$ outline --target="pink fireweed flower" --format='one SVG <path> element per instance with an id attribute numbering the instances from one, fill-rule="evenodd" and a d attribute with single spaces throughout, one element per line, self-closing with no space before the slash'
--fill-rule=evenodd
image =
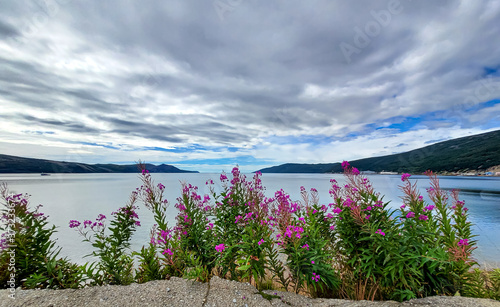
<path id="1" fill-rule="evenodd" d="M 337 183 L 336 180 L 334 184 L 332 184 L 332 188 L 329 190 L 329 194 L 336 199 L 338 198 L 338 194 L 341 189 L 336 183 Z"/>
<path id="2" fill-rule="evenodd" d="M 159 183 L 158 183 L 157 187 L 161 190 L 165 189 L 165 186 L 163 184 Z"/>
<path id="3" fill-rule="evenodd" d="M 343 161 L 341 164 L 342 168 L 345 169 L 349 167 L 350 165 L 347 161 Z"/>
<path id="4" fill-rule="evenodd" d="M 368 211 L 372 210 L 372 208 L 373 207 L 369 206 L 365 209 Z"/>
<path id="5" fill-rule="evenodd" d="M 88 228 L 86 227 L 92 225 L 92 221 L 88 220 L 86 220 L 83 222 L 84 228 Z"/>
<path id="6" fill-rule="evenodd" d="M 70 220 L 69 225 L 70 228 L 74 228 L 80 226 L 81 223 L 79 221 L 75 220 Z"/>
<path id="7" fill-rule="evenodd" d="M 300 210 L 300 207 L 298 203 L 292 203 L 291 202 L 289 211 L 290 213 L 294 213 L 299 210 Z"/>
<path id="8" fill-rule="evenodd" d="M 367 215 L 365 218 L 365 219 L 369 219 L 371 215 Z"/>
<path id="9" fill-rule="evenodd" d="M 415 215 L 415 213 L 410 211 L 406 216 L 406 218 L 413 218 Z"/>
<path id="10" fill-rule="evenodd" d="M 106 219 L 106 216 L 102 214 L 99 214 L 96 220 L 99 221 L 103 221 L 101 220 Z"/>
<path id="11" fill-rule="evenodd" d="M 223 252 L 225 249 L 226 248 L 224 244 L 220 244 L 216 246 L 215 247 L 216 251 L 221 252 Z"/>
<path id="12" fill-rule="evenodd" d="M 301 238 L 301 234 L 304 232 L 304 228 L 302 227 L 295 226 L 291 225 L 288 225 L 286 230 L 284 234 L 286 236 L 290 238 L 292 238 L 293 233 L 295 232 L 295 237 L 300 238 Z"/>
<path id="13" fill-rule="evenodd" d="M 167 254 L 171 256 L 173 255 L 173 251 L 172 253 L 171 249 L 165 249 L 162 253 L 163 255 Z"/>
<path id="14" fill-rule="evenodd" d="M 408 180 L 409 177 L 410 179 L 411 175 L 407 173 L 405 173 L 401 175 L 401 180 L 404 182 Z"/>
<path id="15" fill-rule="evenodd" d="M 304 217 L 300 217 L 299 220 L 300 221 L 304 222 L 305 224 L 305 218 Z"/>
<path id="16" fill-rule="evenodd" d="M 358 169 L 354 167 L 352 169 L 352 174 L 357 175 L 361 174 L 360 173 Z"/>
<path id="17" fill-rule="evenodd" d="M 430 206 L 426 206 L 424 209 L 424 211 L 431 211 L 436 207 L 433 205 L 428 205 Z"/>
<path id="18" fill-rule="evenodd" d="M 309 250 L 309 245 L 308 244 L 304 244 L 301 248 Z"/>
<path id="19" fill-rule="evenodd" d="M 335 227 L 333 224 L 332 227 L 331 225 L 329 229 L 333 231 L 335 228 Z"/>
<path id="20" fill-rule="evenodd" d="M 135 224 L 135 226 L 139 226 L 137 227 L 141 226 L 141 225 L 140 221 L 136 221 Z"/>
<path id="21" fill-rule="evenodd" d="M 318 282 L 320 279 L 320 275 L 319 275 L 314 272 L 313 273 L 312 280 L 316 282 Z"/>
<path id="22" fill-rule="evenodd" d="M 170 231 L 167 231 L 161 230 L 160 235 L 162 238 L 167 239 L 167 237 L 170 233 Z"/>
<path id="23" fill-rule="evenodd" d="M 383 230 L 379 229 L 374 233 L 379 234 L 383 236 L 385 236 L 385 233 L 381 231 Z"/>
<path id="24" fill-rule="evenodd" d="M 259 246 L 265 242 L 264 239 L 261 239 L 258 243 Z"/>
<path id="25" fill-rule="evenodd" d="M 428 216 L 424 215 L 420 215 L 419 218 L 419 220 L 424 220 L 424 221 L 428 220 Z"/>
<path id="26" fill-rule="evenodd" d="M 468 240 L 469 239 L 462 239 L 458 242 L 458 246 L 465 246 L 469 245 Z"/>
<path id="27" fill-rule="evenodd" d="M 311 264 L 315 264 L 315 262 L 313 261 L 311 261 Z"/>
<path id="28" fill-rule="evenodd" d="M 334 208 L 333 211 L 333 213 L 338 214 L 342 212 L 343 211 L 339 208 Z"/>
<path id="29" fill-rule="evenodd" d="M 350 207 L 354 202 L 349 198 L 348 198 L 344 201 L 343 206 L 348 207 Z"/>
<path id="30" fill-rule="evenodd" d="M 419 201 L 423 201 L 423 196 L 419 195 L 418 198 Z"/>
<path id="31" fill-rule="evenodd" d="M 228 179 L 228 178 L 225 174 L 221 174 L 220 177 L 220 181 L 227 181 Z"/>

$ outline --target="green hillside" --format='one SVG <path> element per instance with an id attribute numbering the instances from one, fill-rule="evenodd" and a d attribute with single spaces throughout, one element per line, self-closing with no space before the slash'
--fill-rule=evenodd
<path id="1" fill-rule="evenodd" d="M 372 171 L 379 172 L 384 171 L 418 173 L 424 172 L 427 170 L 432 170 L 436 172 L 456 172 L 472 170 L 484 170 L 494 166 L 500 165 L 500 130 L 491 132 L 454 139 L 438 143 L 414 150 L 408 152 L 384 156 L 349 161 L 352 166 L 356 167 L 361 171 Z M 290 163 L 262 169 L 261 173 L 319 173 L 342 172 L 341 163 L 318 164 L 294 164 Z"/>
<path id="2" fill-rule="evenodd" d="M 81 163 L 65 162 L 37 159 L 19 157 L 0 154 L 0 173 L 135 173 L 139 172 L 137 165 L 95 164 L 94 165 Z M 171 165 L 162 164 L 157 166 L 152 164 L 146 164 L 146 168 L 153 173 L 196 173 L 196 172 L 179 169 Z"/>

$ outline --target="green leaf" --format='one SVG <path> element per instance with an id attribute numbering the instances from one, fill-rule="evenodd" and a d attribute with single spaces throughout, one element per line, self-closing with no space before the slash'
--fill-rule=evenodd
<path id="1" fill-rule="evenodd" d="M 251 265 L 244 265 L 239 267 L 238 266 L 237 270 L 244 271 L 245 271 L 251 268 Z"/>

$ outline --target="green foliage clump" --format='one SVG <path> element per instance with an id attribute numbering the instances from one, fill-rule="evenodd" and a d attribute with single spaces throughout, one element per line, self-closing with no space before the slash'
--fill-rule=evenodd
<path id="1" fill-rule="evenodd" d="M 8 288 L 21 286 L 31 288 L 50 288 L 54 289 L 71 288 L 78 288 L 85 282 L 86 277 L 82 269 L 78 266 L 69 262 L 66 258 L 57 258 L 62 248 L 56 247 L 55 240 L 51 239 L 56 230 L 55 225 L 49 226 L 46 216 L 40 212 L 41 205 L 32 210 L 29 204 L 29 195 L 13 194 L 8 190 L 7 185 L 3 184 L 0 188 L 2 202 L 0 230 L 3 232 L 0 247 L 0 283 L 2 288 Z"/>
<path id="2" fill-rule="evenodd" d="M 359 170 L 343 163 L 348 184 L 341 188 L 333 180 L 331 193 L 335 202 L 335 210 L 340 215 L 336 223 L 336 250 L 343 256 L 340 265 L 341 274 L 346 276 L 343 283 L 345 296 L 355 299 L 395 299 L 401 301 L 413 298 L 439 294 L 451 295 L 462 289 L 465 284 L 464 275 L 475 263 L 470 256 L 476 244 L 470 231 L 471 223 L 467 221 L 467 209 L 459 199 L 456 192 L 452 192 L 453 204 L 448 205 L 448 194 L 441 190 L 436 176 L 430 172 L 431 187 L 427 191 L 433 204 L 427 204 L 419 193 L 416 184 L 409 181 L 410 174 L 402 174 L 404 198 L 400 210 L 390 211 L 387 206 L 373 189 L 368 180 L 359 175 Z"/>
<path id="3" fill-rule="evenodd" d="M 489 298 L 494 299 L 500 301 L 500 269 L 486 270 L 481 270 L 477 268 L 468 272 L 464 274 L 465 283 L 460 293 L 463 296 L 481 298 Z"/>
<path id="4" fill-rule="evenodd" d="M 90 243 L 94 249 L 88 256 L 93 256 L 100 259 L 86 268 L 86 272 L 92 278 L 92 283 L 97 285 L 110 284 L 126 285 L 134 282 L 133 258 L 129 250 L 131 237 L 137 226 L 140 226 L 137 213 L 134 211 L 138 208 L 134 205 L 137 199 L 137 193 L 135 190 L 131 195 L 129 203 L 125 206 L 112 213 L 113 217 L 109 227 L 106 227 L 106 216 L 100 213 L 95 221 L 86 220 L 82 223 L 75 220 L 70 221 L 70 228 L 76 228 L 83 237 L 85 241 Z M 109 229 L 110 234 L 105 233 L 107 228 Z"/>

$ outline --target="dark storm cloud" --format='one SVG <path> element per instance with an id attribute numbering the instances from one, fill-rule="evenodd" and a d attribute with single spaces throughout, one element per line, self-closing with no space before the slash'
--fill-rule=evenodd
<path id="1" fill-rule="evenodd" d="M 98 133 L 99 130 L 85 125 L 81 123 L 73 122 L 69 121 L 55 120 L 43 119 L 28 115 L 24 115 L 20 117 L 25 121 L 27 126 L 35 126 L 38 124 L 52 129 L 57 128 L 61 128 L 64 130 L 79 133 L 91 134 L 92 133 Z"/>
<path id="2" fill-rule="evenodd" d="M 19 32 L 12 26 L 0 20 L 0 38 L 5 38 L 19 35 Z"/>
<path id="3" fill-rule="evenodd" d="M 112 128 L 109 132 L 132 135 L 147 138 L 175 143 L 186 142 L 191 137 L 208 138 L 220 143 L 243 142 L 248 140 L 248 136 L 244 134 L 239 134 L 231 131 L 229 127 L 217 122 L 206 120 L 200 120 L 200 116 L 183 116 L 177 115 L 164 117 L 162 122 L 158 124 L 153 124 L 142 122 L 138 122 L 106 117 L 99 117 L 97 118 L 110 124 Z M 188 124 L 192 122 L 197 122 L 197 125 Z M 165 123 L 171 123 L 170 125 Z"/>

